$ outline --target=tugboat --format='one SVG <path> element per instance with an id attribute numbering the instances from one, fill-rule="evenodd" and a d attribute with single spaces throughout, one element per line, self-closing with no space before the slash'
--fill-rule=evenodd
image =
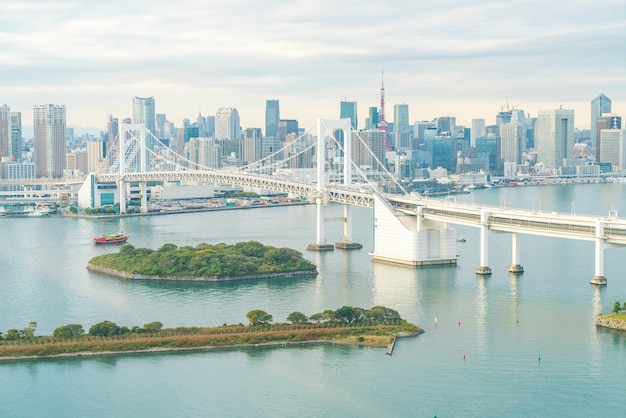
<path id="1" fill-rule="evenodd" d="M 103 222 L 103 234 L 100 236 L 96 236 L 92 237 L 92 241 L 97 245 L 115 244 L 119 244 L 126 243 L 129 238 L 129 235 L 122 232 L 119 232 L 111 235 L 107 235 L 105 229 L 105 225 Z"/>

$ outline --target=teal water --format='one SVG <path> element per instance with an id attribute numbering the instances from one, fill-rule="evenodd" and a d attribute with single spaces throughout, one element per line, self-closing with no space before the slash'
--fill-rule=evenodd
<path id="1" fill-rule="evenodd" d="M 521 235 L 521 261 L 526 273 L 517 277 L 508 275 L 511 247 L 509 234 L 489 235 L 491 278 L 479 278 L 474 272 L 479 262 L 478 229 L 457 226 L 458 234 L 467 240 L 457 246 L 459 265 L 416 270 L 373 263 L 368 253 L 372 248 L 372 210 L 355 209 L 354 239 L 365 245 L 359 252 L 306 253 L 305 246 L 315 240 L 315 206 L 302 206 L 120 219 L 107 226 L 110 231 L 124 228 L 134 246 L 156 248 L 165 243 L 188 244 L 258 240 L 268 245 L 295 247 L 320 267 L 318 277 L 218 284 L 186 284 L 124 281 L 89 272 L 84 268 L 89 258 L 118 248 L 92 246 L 90 237 L 101 232 L 102 225 L 89 220 L 57 218 L 0 218 L 0 331 L 25 327 L 30 319 L 39 322 L 38 333 L 49 334 L 56 326 L 76 322 L 88 326 L 106 319 L 131 326 L 159 320 L 169 327 L 246 322 L 246 311 L 263 308 L 281 322 L 295 309 L 309 314 L 346 305 L 365 307 L 384 305 L 398 310 L 402 316 L 426 330 L 420 337 L 400 340 L 392 357 L 385 355 L 384 349 L 328 345 L 234 349 L 178 354 L 154 354 L 0 363 L 0 416 L 20 417 L 257 416 L 391 416 L 455 417 L 464 416 L 608 416 L 622 413 L 626 367 L 626 334 L 595 328 L 594 315 L 610 311 L 615 300 L 626 301 L 626 279 L 623 268 L 625 249 L 610 249 L 605 252 L 606 288 L 596 288 L 588 283 L 593 273 L 593 243 Z M 459 200 L 510 207 L 606 215 L 611 205 L 626 209 L 625 184 L 580 185 L 490 189 L 457 196 Z M 341 226 L 327 223 L 329 241 L 341 240 Z M 330 206 L 328 216 L 339 216 L 342 208 Z"/>

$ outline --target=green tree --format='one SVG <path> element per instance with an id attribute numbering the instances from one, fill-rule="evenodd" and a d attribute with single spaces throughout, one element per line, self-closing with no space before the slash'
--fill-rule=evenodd
<path id="1" fill-rule="evenodd" d="M 264 325 L 273 322 L 273 316 L 262 310 L 251 310 L 246 315 L 249 321 L 251 326 Z"/>
<path id="2" fill-rule="evenodd" d="M 79 324 L 68 324 L 56 328 L 53 332 L 53 337 L 58 338 L 67 339 L 82 335 L 85 333 L 83 326 Z"/>
<path id="3" fill-rule="evenodd" d="M 157 332 L 161 330 L 163 326 L 164 325 L 160 322 L 156 321 L 148 323 L 147 323 L 143 325 L 145 332 Z"/>
<path id="4" fill-rule="evenodd" d="M 308 319 L 306 315 L 298 311 L 294 311 L 288 315 L 286 319 L 291 322 L 295 324 L 304 324 L 308 322 Z"/>
<path id="5" fill-rule="evenodd" d="M 23 338 L 23 334 L 22 330 L 20 330 L 13 328 L 14 329 L 9 329 L 6 334 L 5 337 L 6 340 L 18 340 Z"/>
<path id="6" fill-rule="evenodd" d="M 322 319 L 322 313 L 318 313 L 311 315 L 309 318 L 310 321 L 315 321 L 313 322 L 319 323 Z"/>
<path id="7" fill-rule="evenodd" d="M 34 338 L 34 334 L 36 330 L 37 326 L 37 322 L 33 321 L 30 321 L 27 327 L 25 327 L 22 331 L 24 339 L 25 338 Z"/>
<path id="8" fill-rule="evenodd" d="M 616 301 L 614 304 L 613 310 L 612 312 L 617 314 L 618 313 L 622 310 L 621 305 L 619 301 Z"/>
<path id="9" fill-rule="evenodd" d="M 121 330 L 119 326 L 115 323 L 107 320 L 102 322 L 92 325 L 89 330 L 89 335 L 96 336 L 109 336 L 116 335 L 120 334 Z"/>
<path id="10" fill-rule="evenodd" d="M 626 311 L 626 300 L 623 304 L 622 309 L 624 311 Z"/>

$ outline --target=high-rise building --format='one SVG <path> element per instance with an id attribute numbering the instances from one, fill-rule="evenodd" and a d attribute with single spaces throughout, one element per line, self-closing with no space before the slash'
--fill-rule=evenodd
<path id="1" fill-rule="evenodd" d="M 240 135 L 240 124 L 238 112 L 236 108 L 219 108 L 215 117 L 215 138 L 217 139 L 232 140 L 239 139 Z"/>
<path id="2" fill-rule="evenodd" d="M 346 100 L 340 102 L 340 119 L 349 118 L 351 119 L 351 124 L 352 130 L 357 130 L 358 123 L 357 112 L 357 101 L 344 101 Z"/>
<path id="3" fill-rule="evenodd" d="M 601 131 L 605 129 L 621 129 L 622 125 L 621 123 L 622 119 L 621 116 L 609 113 L 608 114 L 604 114 L 596 119 L 596 137 L 598 140 L 595 148 L 596 154 L 595 152 L 596 161 L 599 162 L 604 161 L 600 158 L 602 158 L 602 141 L 599 140 Z"/>
<path id="4" fill-rule="evenodd" d="M 281 142 L 284 142 L 287 135 L 292 133 L 298 135 L 299 126 L 298 121 L 293 119 L 281 119 L 278 124 L 278 131 L 277 135 Z"/>
<path id="5" fill-rule="evenodd" d="M 446 117 L 440 117 L 436 119 L 436 126 L 439 130 L 440 134 L 447 135 L 445 134 L 453 135 L 456 130 L 456 118 L 454 117 L 444 116 Z"/>
<path id="6" fill-rule="evenodd" d="M 625 168 L 626 160 L 626 147 L 624 142 L 625 138 L 624 129 L 613 128 L 615 129 L 602 129 L 600 132 L 599 142 L 601 145 L 602 152 L 600 161 L 604 163 L 610 163 L 619 170 L 623 170 Z"/>
<path id="7" fill-rule="evenodd" d="M 13 160 L 18 163 L 22 162 L 23 141 L 22 132 L 21 112 L 11 112 L 11 151 Z"/>
<path id="8" fill-rule="evenodd" d="M 5 104 L 0 106 L 0 162 L 4 158 L 8 158 L 10 162 L 12 153 L 11 152 L 11 134 L 12 130 L 11 125 L 11 111 L 9 106 Z"/>
<path id="9" fill-rule="evenodd" d="M 485 119 L 472 119 L 472 124 L 470 136 L 470 147 L 475 148 L 476 146 L 476 138 L 482 137 L 486 135 L 485 124 Z"/>
<path id="10" fill-rule="evenodd" d="M 512 162 L 516 164 L 522 164 L 522 158 L 525 147 L 525 130 L 524 125 L 517 123 L 508 123 L 500 126 L 500 134 L 501 140 L 500 157 L 503 162 Z"/>
<path id="11" fill-rule="evenodd" d="M 574 110 L 562 109 L 554 110 L 539 110 L 535 130 L 535 148 L 537 152 L 537 161 L 544 164 L 546 168 L 563 168 L 565 159 L 573 158 L 574 134 Z"/>
<path id="12" fill-rule="evenodd" d="M 394 107 L 394 119 L 393 123 L 394 145 L 394 150 L 407 150 L 411 149 L 412 138 L 411 129 L 409 122 L 409 111 L 408 104 L 396 104 Z"/>
<path id="13" fill-rule="evenodd" d="M 591 101 L 591 119 L 590 124 L 591 134 L 590 141 L 592 147 L 597 147 L 598 143 L 597 142 L 599 135 L 597 128 L 597 119 L 603 115 L 607 113 L 611 113 L 611 100 L 602 93 L 595 98 Z M 599 162 L 600 153 L 599 150 L 596 150 L 596 158 Z"/>
<path id="14" fill-rule="evenodd" d="M 373 171 L 381 172 L 385 168 L 386 160 L 386 132 L 375 129 L 370 130 L 354 131 L 352 132 L 351 155 L 352 161 L 357 167 L 364 168 L 368 167 Z"/>
<path id="15" fill-rule="evenodd" d="M 368 118 L 366 118 L 366 123 L 365 130 L 370 130 L 379 128 L 378 127 L 378 119 L 379 121 L 378 112 L 378 108 L 376 107 L 369 107 L 368 116 Z"/>
<path id="16" fill-rule="evenodd" d="M 134 97 L 133 102 L 133 123 L 136 124 L 140 123 L 144 123 L 146 127 L 151 134 L 155 136 L 157 135 L 156 128 L 155 105 L 155 101 L 153 97 L 144 98 L 138 97 Z"/>
<path id="17" fill-rule="evenodd" d="M 213 138 L 206 138 L 191 138 L 188 143 L 189 149 L 189 160 L 196 164 L 190 168 L 197 169 L 217 169 L 222 167 L 223 149 L 220 141 Z"/>
<path id="18" fill-rule="evenodd" d="M 261 155 L 262 133 L 261 128 L 248 128 L 244 130 L 242 161 L 245 163 L 250 163 L 255 162 L 261 159 Z"/>
<path id="19" fill-rule="evenodd" d="M 34 151 L 37 177 L 60 178 L 63 176 L 63 171 L 66 167 L 66 110 L 65 105 L 46 104 L 33 106 Z"/>
<path id="20" fill-rule="evenodd" d="M 266 100 L 265 129 L 265 137 L 278 137 L 278 124 L 280 119 L 280 115 L 279 100 Z"/>

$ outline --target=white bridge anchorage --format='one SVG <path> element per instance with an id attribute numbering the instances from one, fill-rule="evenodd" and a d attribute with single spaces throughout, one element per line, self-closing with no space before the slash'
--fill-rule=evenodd
<path id="1" fill-rule="evenodd" d="M 456 264 L 456 232 L 450 225 L 462 225 L 480 228 L 480 259 L 476 274 L 491 275 L 488 259 L 488 239 L 491 233 L 511 233 L 511 261 L 509 272 L 515 274 L 523 273 L 518 233 L 590 241 L 595 243 L 595 266 L 591 284 L 607 284 L 604 274 L 604 252 L 606 248 L 626 246 L 626 220 L 618 218 L 616 211 L 605 217 L 502 208 L 425 198 L 416 194 L 383 194 L 364 183 L 352 183 L 353 168 L 359 171 L 348 157 L 343 158 L 343 180 L 341 184 L 326 182 L 325 164 L 317 164 L 317 183 L 312 183 L 274 175 L 259 175 L 244 168 L 218 170 L 190 169 L 170 165 L 168 170 L 161 171 L 147 170 L 149 152 L 133 151 L 140 156 L 137 170 L 130 169 L 125 159 L 134 145 L 127 146 L 121 141 L 117 172 L 90 173 L 79 194 L 79 206 L 96 206 L 99 191 L 113 192 L 123 214 L 126 210 L 126 198 L 130 184 L 139 184 L 142 211 L 147 211 L 146 184 L 152 182 L 191 181 L 201 183 L 229 184 L 304 196 L 316 203 L 316 241 L 308 246 L 309 250 L 324 251 L 336 248 L 348 250 L 359 249 L 363 246 L 352 240 L 351 206 L 374 207 L 374 248 L 371 254 L 376 261 L 413 266 Z M 333 135 L 340 130 L 345 138 L 354 138 L 349 119 L 333 120 L 318 119 L 316 153 L 317 161 L 326 161 L 327 140 L 337 141 Z M 143 125 L 121 124 L 120 138 L 125 138 L 128 132 L 139 132 L 139 138 L 133 135 L 133 140 L 141 145 L 140 150 L 146 147 L 146 131 Z M 344 224 L 342 241 L 331 244 L 326 241 L 325 226 L 326 222 L 340 222 Z M 324 214 L 325 206 L 331 202 L 344 205 L 343 217 L 327 219 Z M 345 140 L 339 145 L 345 156 L 351 155 L 351 140 Z"/>

